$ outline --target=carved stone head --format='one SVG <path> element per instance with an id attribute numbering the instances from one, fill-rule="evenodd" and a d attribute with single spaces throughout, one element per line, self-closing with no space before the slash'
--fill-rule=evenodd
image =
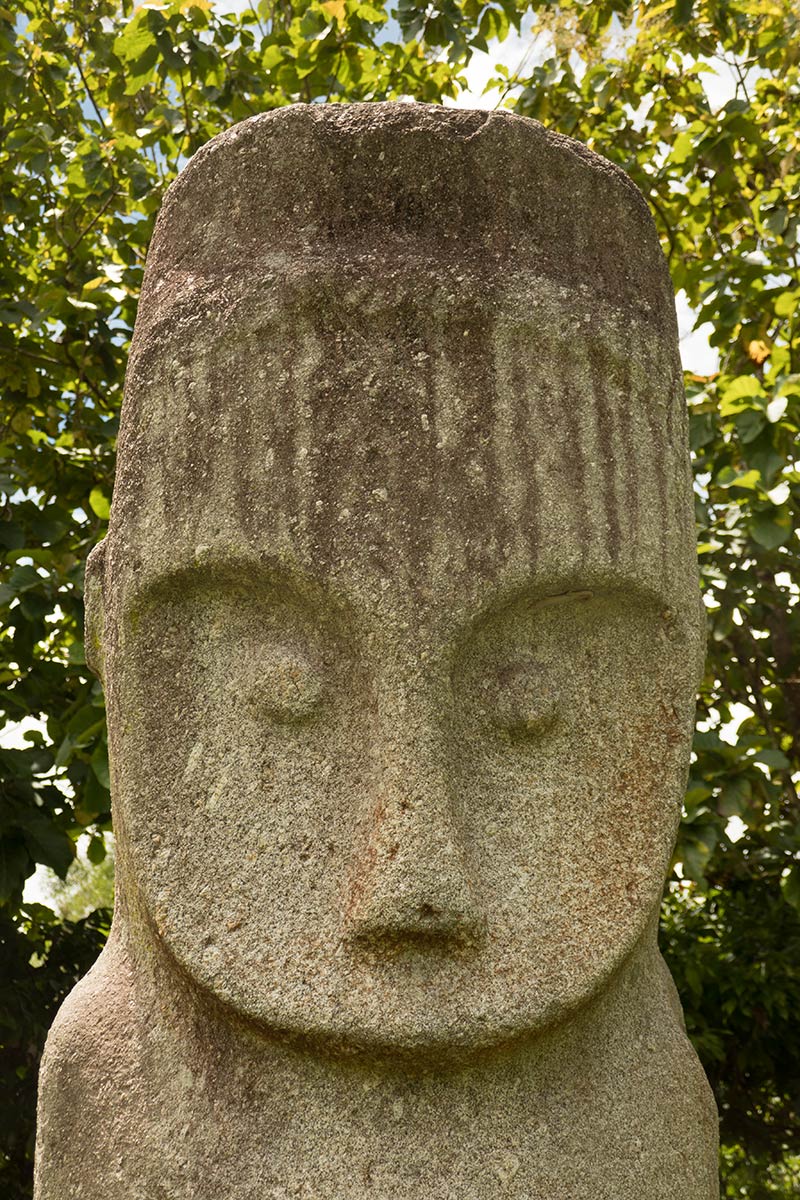
<path id="1" fill-rule="evenodd" d="M 600 990 L 653 924 L 681 808 L 702 639 L 683 399 L 670 280 L 643 198 L 621 172 L 577 145 L 513 115 L 379 104 L 293 107 L 250 119 L 200 150 L 169 191 L 150 253 L 129 371 L 110 535 L 92 560 L 87 587 L 91 646 L 107 687 L 122 921 L 139 940 L 156 939 L 198 987 L 267 1030 L 336 1048 L 462 1054 L 545 1028 Z"/>

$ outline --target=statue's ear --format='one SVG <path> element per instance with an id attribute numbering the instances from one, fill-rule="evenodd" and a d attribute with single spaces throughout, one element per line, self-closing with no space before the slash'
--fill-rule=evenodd
<path id="1" fill-rule="evenodd" d="M 84 586 L 85 630 L 84 637 L 86 661 L 91 670 L 103 681 L 104 596 L 103 586 L 106 544 L 105 538 L 93 548 L 86 562 Z"/>

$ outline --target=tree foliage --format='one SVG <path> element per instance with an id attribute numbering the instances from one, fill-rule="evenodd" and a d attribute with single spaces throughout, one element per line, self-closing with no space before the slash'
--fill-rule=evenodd
<path id="1" fill-rule="evenodd" d="M 47 906 L 29 903 L 13 914 L 0 912 L 0 1181 L 3 1196 L 13 1200 L 30 1195 L 38 1062 L 46 1034 L 62 1001 L 92 964 L 105 941 L 110 925 L 110 911 L 98 909 L 77 923 L 59 919 Z"/>
<path id="2" fill-rule="evenodd" d="M 687 375 L 703 588 L 709 619 L 709 652 L 675 877 L 664 906 L 664 944 L 687 1010 L 688 1026 L 714 1084 L 722 1111 L 727 1196 L 789 1196 L 800 1150 L 800 1036 L 792 1019 L 800 1007 L 800 628 L 798 547 L 800 387 L 800 17 L 795 0 L 706 0 L 632 4 L 626 0 L 442 0 L 437 4 L 351 0 L 214 4 L 209 0 L 150 0 L 135 9 L 127 0 L 18 0 L 11 10 L 0 3 L 0 187 L 3 205 L 0 320 L 0 562 L 2 716 L 7 724 L 38 717 L 21 747 L 0 749 L 0 937 L 11 977 L 48 999 L 31 1001 L 30 1053 L 16 1058 L 22 1009 L 0 994 L 0 1071 L 20 1081 L 18 1120 L 0 1148 L 0 1191 L 25 1196 L 35 1059 L 54 1004 L 101 943 L 103 923 L 62 923 L 21 902 L 23 885 L 38 863 L 65 877 L 79 835 L 89 832 L 89 859 L 100 860 L 111 816 L 102 691 L 85 667 L 82 639 L 82 564 L 108 521 L 122 380 L 149 236 L 166 186 L 197 148 L 222 128 L 254 113 L 292 102 L 399 99 L 447 102 L 459 97 L 474 53 L 513 45 L 516 61 L 496 70 L 490 104 L 505 105 L 585 142 L 626 169 L 650 201 L 676 285 L 711 331 L 721 368 L 709 376 Z M 727 98 L 715 101 L 713 83 L 729 82 Z"/>

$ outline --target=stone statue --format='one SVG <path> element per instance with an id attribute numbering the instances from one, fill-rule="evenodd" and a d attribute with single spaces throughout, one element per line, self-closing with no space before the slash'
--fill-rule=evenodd
<path id="1" fill-rule="evenodd" d="M 88 647 L 107 690 L 118 863 L 117 905 L 109 947 L 64 1005 L 49 1036 L 42 1077 L 36 1200 L 713 1200 L 716 1196 L 716 1113 L 656 942 L 658 906 L 680 813 L 704 637 L 696 568 L 690 475 L 672 288 L 646 204 L 626 175 L 580 145 L 513 115 L 400 104 L 294 106 L 249 119 L 201 149 L 168 192 L 151 247 L 130 362 L 109 537 L 92 553 L 87 574 Z"/>

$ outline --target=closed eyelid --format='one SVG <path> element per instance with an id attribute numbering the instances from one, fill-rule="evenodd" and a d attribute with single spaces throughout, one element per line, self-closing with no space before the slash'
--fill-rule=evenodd
<path id="1" fill-rule="evenodd" d="M 484 677 L 483 692 L 492 709 L 493 723 L 537 723 L 554 713 L 560 699 L 559 689 L 554 686 L 551 674 L 537 662 L 523 659 L 509 661 L 488 671 Z"/>
<path id="2" fill-rule="evenodd" d="M 250 709 L 261 711 L 274 721 L 301 721 L 314 715 L 320 707 L 324 692 L 324 680 L 322 672 L 312 657 L 299 650 L 276 643 L 249 654 L 243 669 L 243 677 L 240 681 L 241 697 Z"/>

